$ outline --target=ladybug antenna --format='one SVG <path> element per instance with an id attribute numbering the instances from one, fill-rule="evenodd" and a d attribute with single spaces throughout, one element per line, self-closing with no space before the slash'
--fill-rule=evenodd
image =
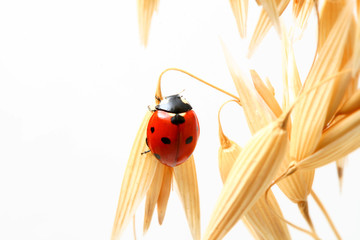
<path id="1" fill-rule="evenodd" d="M 185 90 L 184 88 L 183 90 L 178 93 L 179 95 L 183 93 Z"/>
<path id="2" fill-rule="evenodd" d="M 169 68 L 165 70 L 160 74 L 156 90 L 155 98 L 156 102 L 156 104 L 159 104 L 162 99 L 163 99 L 161 89 L 161 81 L 163 74 L 169 71 L 176 71 L 181 72 L 213 88 L 221 92 L 226 94 L 231 97 L 239 101 L 241 100 L 236 96 L 216 86 L 211 84 L 200 78 L 184 70 L 176 68 Z"/>

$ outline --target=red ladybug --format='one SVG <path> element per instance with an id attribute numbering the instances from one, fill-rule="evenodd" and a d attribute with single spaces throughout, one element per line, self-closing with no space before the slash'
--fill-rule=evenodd
<path id="1" fill-rule="evenodd" d="M 147 130 L 147 137 L 146 141 L 150 150 L 159 161 L 167 166 L 174 167 L 186 161 L 190 156 L 194 150 L 200 133 L 198 119 L 190 104 L 181 96 L 177 95 L 170 95 L 160 102 L 160 104 L 155 106 L 155 110 L 148 123 Z"/>

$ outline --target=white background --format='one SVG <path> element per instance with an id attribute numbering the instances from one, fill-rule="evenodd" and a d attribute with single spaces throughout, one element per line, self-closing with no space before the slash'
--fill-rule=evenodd
<path id="1" fill-rule="evenodd" d="M 262 77 L 269 77 L 276 90 L 277 98 L 281 99 L 281 73 L 280 42 L 273 29 L 250 61 L 245 59 L 249 39 L 240 40 L 228 1 L 161 1 L 159 10 L 153 19 L 148 47 L 144 49 L 140 44 L 138 33 L 136 1 L 83 1 L 79 0 L 47 1 L 14 1 L 0 1 L 0 239 L 109 239 L 113 222 L 123 174 L 134 137 L 148 105 L 153 103 L 156 83 L 160 72 L 169 67 L 181 68 L 231 92 L 236 92 L 226 66 L 219 40 L 223 39 L 244 69 L 255 68 Z M 201 133 L 195 155 L 200 192 L 202 232 L 204 230 L 222 185 L 217 166 L 217 110 L 229 97 L 205 86 L 182 74 L 168 73 L 164 76 L 163 87 L 164 96 L 186 90 L 183 94 L 197 112 L 201 127 Z M 360 239 L 359 151 L 351 155 L 345 170 L 343 190 L 340 194 L 334 163 L 318 170 L 315 178 L 314 189 L 326 207 L 344 239 Z M 158 226 L 156 212 L 149 231 L 143 239 L 191 239 L 183 210 L 176 193 L 172 192 L 163 226 Z M 241 145 L 245 144 L 250 135 L 241 109 L 233 103 L 223 110 L 222 120 L 226 134 Z M 316 34 L 314 15 L 311 23 L 304 34 L 302 42 L 296 42 L 294 46 L 299 69 L 303 81 L 312 61 Z M 335 238 L 319 209 L 309 197 L 310 213 L 320 237 L 327 240 Z M 286 218 L 302 226 L 307 227 L 295 206 L 274 188 Z M 225 239 L 252 239 L 243 224 L 239 222 Z M 248 34 L 250 39 L 260 9 L 250 0 Z M 141 238 L 143 205 L 137 211 L 137 235 Z M 290 228 L 293 239 L 303 239 L 308 237 Z M 130 224 L 124 234 L 124 239 L 132 239 L 132 229 Z M 289 25 L 292 13 L 288 10 L 285 22 Z"/>

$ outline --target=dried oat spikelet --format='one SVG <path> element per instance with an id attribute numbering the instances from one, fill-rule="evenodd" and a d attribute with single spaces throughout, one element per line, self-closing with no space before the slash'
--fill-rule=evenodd
<path id="1" fill-rule="evenodd" d="M 179 194 L 185 213 L 192 236 L 194 240 L 199 240 L 201 235 L 200 222 L 200 211 L 199 194 L 197 180 L 194 158 L 192 154 L 188 160 L 184 163 L 180 165 L 173 168 L 175 181 Z"/>
<path id="2" fill-rule="evenodd" d="M 271 122 L 276 118 L 273 112 L 269 108 L 262 98 L 258 94 L 255 88 L 247 77 L 238 66 L 228 50 L 223 43 L 223 49 L 226 61 L 237 91 L 241 100 L 241 104 L 243 108 L 249 128 L 252 134 L 256 133 L 259 130 Z"/>
<path id="3" fill-rule="evenodd" d="M 332 92 L 337 90 L 332 88 L 334 85 L 334 80 L 327 83 L 324 83 L 322 87 L 316 90 L 311 92 L 297 104 L 293 111 L 294 119 L 292 131 L 292 135 L 290 152 L 293 159 L 301 160 L 305 156 L 312 153 L 315 148 L 320 138 L 322 130 L 325 124 L 325 115 L 324 113 L 328 107 L 330 97 L 332 96 Z M 339 20 L 333 28 L 326 42 L 320 51 L 318 57 L 310 71 L 308 76 L 305 82 L 303 90 L 305 91 L 310 89 L 327 77 L 335 74 L 340 67 L 342 52 L 346 43 L 346 38 L 352 18 L 348 16 L 351 9 L 349 5 L 344 10 L 341 16 L 339 16 Z M 311 106 L 317 106 L 315 108 Z"/>
<path id="4" fill-rule="evenodd" d="M 347 100 L 339 111 L 338 114 L 349 114 L 359 109 L 360 109 L 360 89 L 359 89 L 348 99 Z"/>
<path id="5" fill-rule="evenodd" d="M 267 105 L 275 115 L 277 117 L 278 117 L 282 114 L 282 110 L 280 106 L 275 98 L 273 93 L 271 91 L 264 83 L 261 79 L 260 77 L 255 70 L 250 70 L 251 75 L 255 88 L 259 94 L 266 103 Z"/>
<path id="6" fill-rule="evenodd" d="M 250 42 L 249 47 L 248 57 L 250 58 L 253 54 L 256 48 L 261 42 L 263 40 L 267 33 L 270 29 L 272 25 L 271 19 L 270 19 L 268 15 L 264 9 L 263 8 L 260 14 L 259 19 L 256 26 Z M 276 0 L 275 2 L 277 10 L 280 16 L 289 4 L 290 0 Z"/>
<path id="7" fill-rule="evenodd" d="M 325 1 L 324 5 L 321 11 L 319 22 L 319 49 L 325 44 L 326 40 L 335 24 L 336 23 L 341 12 L 351 0 L 345 0 L 333 1 L 329 0 Z M 352 94 L 354 90 L 354 85 L 356 90 L 357 86 L 357 79 L 356 84 L 350 84 L 356 79 L 351 79 L 351 76 L 341 75 L 338 81 L 334 81 L 334 89 L 337 89 L 337 91 L 333 91 L 333 95 L 330 100 L 328 114 L 327 113 L 326 123 L 330 120 L 338 109 L 340 105 L 344 102 L 347 97 L 346 95 Z M 340 70 L 348 69 L 354 64 L 350 60 L 354 54 L 355 34 L 356 30 L 355 17 L 350 11 L 352 18 L 347 35 L 346 41 L 341 58 Z"/>
<path id="8" fill-rule="evenodd" d="M 286 224 L 274 215 L 267 205 L 264 194 L 256 202 L 245 214 L 242 219 L 246 226 L 256 239 L 291 239 Z M 226 178 L 232 167 L 236 159 L 241 151 L 241 147 L 231 140 L 227 139 L 229 142 L 222 142 L 222 143 L 219 149 L 219 168 L 223 183 L 225 182 Z M 273 210 L 279 215 L 282 216 L 280 208 L 272 192 L 270 190 L 268 201 Z M 222 134 L 221 138 L 228 138 Z"/>
<path id="9" fill-rule="evenodd" d="M 157 202 L 157 206 L 158 220 L 159 224 L 161 225 L 164 219 L 168 201 L 170 194 L 172 183 L 173 173 L 173 169 L 169 167 L 164 165 L 164 171 L 161 189 L 159 195 Z"/>
<path id="10" fill-rule="evenodd" d="M 147 112 L 141 124 L 132 147 L 128 162 L 125 171 L 120 192 L 112 233 L 112 239 L 119 239 L 122 232 L 130 221 L 141 201 L 144 197 L 149 188 L 152 181 L 158 165 L 161 163 L 151 154 L 140 154 L 148 149 L 145 142 L 146 134 L 146 129 L 148 121 L 151 115 L 151 112 Z"/>
<path id="11" fill-rule="evenodd" d="M 254 230 L 262 239 L 273 240 L 281 239 L 283 240 L 287 239 L 291 239 L 290 232 L 289 234 L 288 228 L 285 222 L 278 218 L 272 211 L 276 211 L 276 214 L 283 217 L 280 207 L 274 195 L 271 190 L 270 190 L 267 196 L 267 201 L 264 194 L 258 199 L 254 206 L 249 209 L 245 214 L 243 218 L 250 224 Z M 271 210 L 269 207 L 270 204 Z"/>
<path id="12" fill-rule="evenodd" d="M 248 15 L 248 0 L 230 0 L 230 4 L 234 15 L 235 17 L 239 33 L 242 39 L 246 37 L 247 13 Z"/>
<path id="13" fill-rule="evenodd" d="M 266 127 L 257 132 L 250 140 L 243 149 L 237 158 L 227 178 L 216 204 L 209 223 L 204 234 L 203 239 L 209 240 L 212 239 L 222 239 L 240 218 L 264 193 L 267 187 L 269 186 L 286 154 L 288 146 L 288 136 L 286 130 L 286 124 L 287 120 L 281 119 L 271 123 Z"/>
<path id="14" fill-rule="evenodd" d="M 242 220 L 244 224 L 251 234 L 255 240 L 264 240 L 264 239 L 261 235 L 257 233 L 247 220 L 244 218 L 242 218 Z"/>
<path id="15" fill-rule="evenodd" d="M 353 74 L 351 75 L 355 76 L 359 74 L 360 68 L 360 0 L 358 0 L 357 3 L 357 21 L 355 33 L 355 37 L 354 54 L 354 59 Z"/>
<path id="16" fill-rule="evenodd" d="M 223 133 L 219 133 L 220 137 L 220 141 L 221 143 L 218 152 L 218 159 L 221 178 L 224 183 L 225 181 L 226 177 L 237 157 L 240 153 L 242 148 L 239 145 L 233 141 L 227 138 Z"/>
<path id="17" fill-rule="evenodd" d="M 242 149 L 239 145 L 230 139 L 224 134 L 221 123 L 220 118 L 220 114 L 223 107 L 228 103 L 232 101 L 236 102 L 240 105 L 241 104 L 237 101 L 233 100 L 228 100 L 230 101 L 225 102 L 220 108 L 218 112 L 218 120 L 219 134 L 220 146 L 218 152 L 218 160 L 220 173 L 222 181 L 225 182 L 227 175 L 236 159 L 240 153 Z"/>
<path id="18" fill-rule="evenodd" d="M 159 164 L 156 170 L 156 172 L 146 196 L 145 210 L 143 228 L 144 235 L 147 231 L 150 225 L 154 210 L 155 210 L 155 206 L 159 197 L 159 196 L 161 189 L 163 178 L 165 165 L 161 164 Z"/>
<path id="19" fill-rule="evenodd" d="M 346 156 L 355 150 L 360 147 L 360 110 L 357 111 L 337 122 L 327 129 L 322 135 L 316 150 L 313 154 L 299 162 L 298 161 L 297 167 L 300 169 L 312 169 L 320 167 Z"/>
<path id="20" fill-rule="evenodd" d="M 283 88 L 284 86 L 283 93 L 283 101 L 282 105 L 284 110 L 287 110 L 291 104 L 296 98 L 299 94 L 302 85 L 299 74 L 295 59 L 294 52 L 290 41 L 287 35 L 285 30 L 283 30 L 282 41 L 282 68 Z"/>
<path id="21" fill-rule="evenodd" d="M 138 16 L 139 30 L 141 43 L 146 47 L 148 42 L 149 34 L 151 23 L 152 18 L 154 11 L 157 11 L 159 3 L 159 0 L 137 0 L 138 12 Z"/>
<path id="22" fill-rule="evenodd" d="M 291 239 L 286 224 L 276 217 L 269 208 L 264 196 L 263 194 L 246 213 L 242 219 L 249 230 L 257 239 Z M 229 102 L 224 103 L 219 110 L 218 117 L 219 131 L 220 145 L 218 153 L 219 167 L 220 173 L 223 183 L 224 183 L 234 163 L 241 151 L 241 147 L 233 141 L 228 138 L 223 132 L 220 120 L 220 114 L 222 107 Z M 278 215 L 282 216 L 282 213 L 278 204 L 271 191 L 269 201 L 270 205 Z"/>
<path id="23" fill-rule="evenodd" d="M 293 121 L 292 126 L 290 146 L 290 158 L 287 163 L 294 161 L 299 161 L 309 156 L 315 151 L 316 147 L 320 140 L 323 129 L 326 123 L 325 121 L 330 99 L 335 90 L 333 81 L 325 83 L 315 91 L 309 93 L 302 99 L 298 103 L 294 108 L 292 117 Z M 305 91 L 310 89 L 327 77 L 335 74 L 339 68 L 348 30 L 352 19 L 348 12 L 351 11 L 351 6 L 347 5 L 339 17 L 337 22 L 334 26 L 323 47 L 321 48 L 317 58 L 309 73 L 302 90 Z M 305 216 L 307 209 L 306 203 L 307 195 L 310 193 L 314 176 L 314 170 L 297 172 L 283 180 L 278 185 L 288 198 L 297 203 Z M 308 215 L 307 217 L 309 225 L 313 226 Z"/>
<path id="24" fill-rule="evenodd" d="M 304 30 L 306 26 L 308 19 L 315 5 L 315 0 L 299 0 L 293 2 L 293 15 L 295 16 L 296 20 L 296 28 L 297 26 L 300 30 L 300 34 L 299 34 L 301 37 L 301 34 Z"/>

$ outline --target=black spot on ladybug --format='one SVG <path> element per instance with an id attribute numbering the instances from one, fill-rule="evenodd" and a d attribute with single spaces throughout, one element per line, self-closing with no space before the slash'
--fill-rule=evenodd
<path id="1" fill-rule="evenodd" d="M 160 155 L 155 153 L 156 154 L 154 154 L 157 159 L 160 160 L 161 159 Z"/>
<path id="2" fill-rule="evenodd" d="M 185 122 L 185 118 L 182 116 L 178 114 L 174 114 L 176 115 L 171 118 L 171 123 L 172 123 L 176 125 L 177 125 L 181 124 Z"/>
<path id="3" fill-rule="evenodd" d="M 187 144 L 189 144 L 193 141 L 193 137 L 191 136 L 189 137 L 185 140 L 186 145 Z"/>
<path id="4" fill-rule="evenodd" d="M 166 137 L 162 137 L 161 140 L 164 144 L 170 144 L 171 142 L 171 140 L 170 139 Z"/>
<path id="5" fill-rule="evenodd" d="M 150 129 L 151 133 L 154 133 L 155 130 L 154 127 L 151 127 Z"/>

